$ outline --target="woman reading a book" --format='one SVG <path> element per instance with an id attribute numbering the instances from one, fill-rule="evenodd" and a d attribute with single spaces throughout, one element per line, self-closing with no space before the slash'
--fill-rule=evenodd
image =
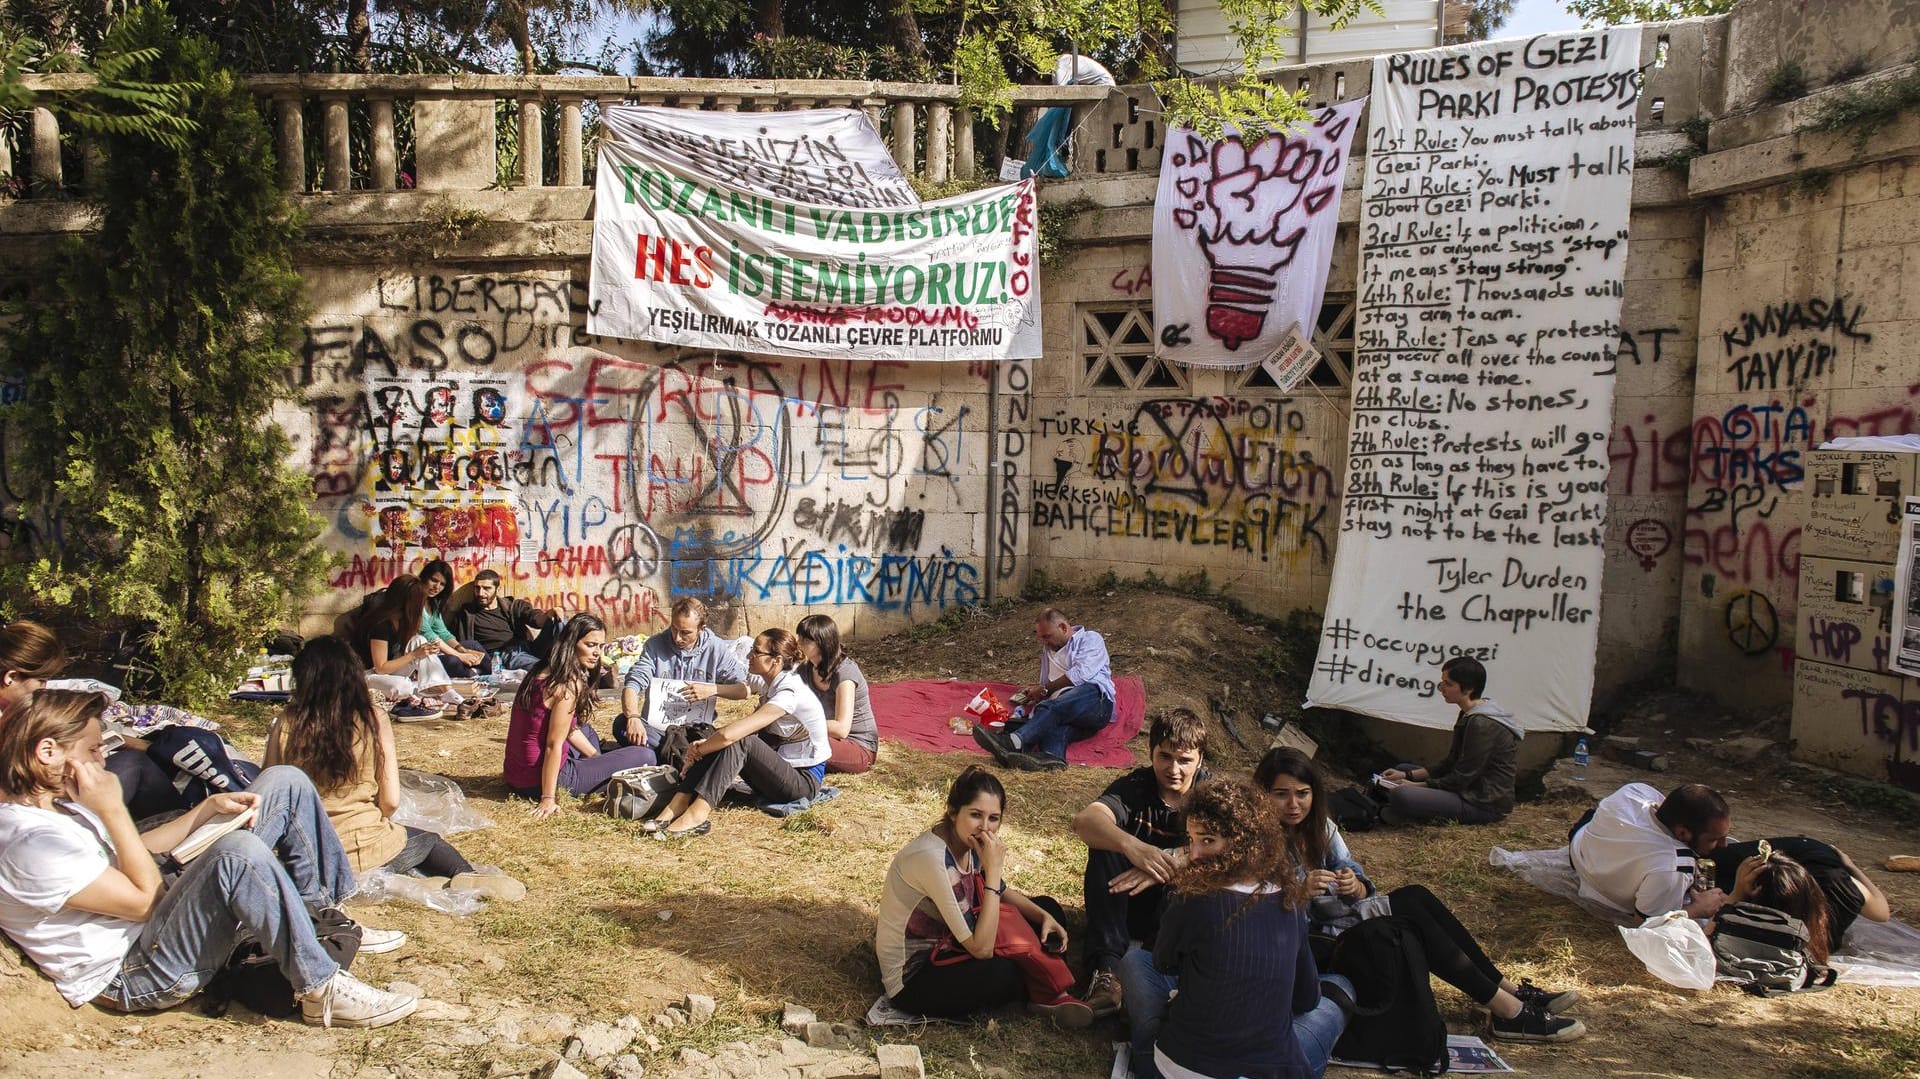
<path id="1" fill-rule="evenodd" d="M 663 839 L 698 837 L 711 831 L 710 814 L 736 782 L 743 779 L 754 795 L 770 803 L 790 803 L 818 795 L 830 753 L 825 714 L 815 693 L 808 688 L 800 671 L 801 655 L 798 638 L 784 629 L 770 629 L 755 638 L 747 663 L 750 684 L 759 687 L 761 704 L 750 716 L 730 723 L 688 746 L 682 780 L 667 807 L 643 827 Z"/>
<path id="2" fill-rule="evenodd" d="M 265 755 L 267 765 L 285 764 L 300 768 L 313 781 L 331 822 L 356 872 L 379 868 L 426 877 L 449 878 L 454 889 L 478 886 L 474 867 L 438 833 L 399 825 L 391 819 L 400 806 L 401 787 L 393 727 L 385 712 L 375 707 L 351 649 L 339 638 L 328 636 L 309 641 L 294 658 L 291 701 L 269 727 Z"/>
<path id="3" fill-rule="evenodd" d="M 270 768 L 244 793 L 217 795 L 165 825 L 140 834 L 122 802 L 118 781 L 103 765 L 101 716 L 104 696 L 44 689 L 9 709 L 0 731 L 0 925 L 75 1007 L 91 1002 L 123 1012 L 167 1008 L 193 995 L 225 966 L 239 939 L 253 939 L 274 959 L 297 995 L 306 1021 L 316 1025 L 383 1026 L 412 1013 L 416 998 L 374 989 L 339 967 L 317 940 L 309 910 L 332 905 L 355 888 L 352 872 L 311 785 L 296 768 Z M 190 859 L 172 885 L 164 884 L 154 855 L 174 850 Z M 404 934 L 365 929 L 360 950 L 387 951 L 405 942 Z M 198 831 L 210 835 L 239 822 L 197 853 L 181 849 Z"/>
<path id="4" fill-rule="evenodd" d="M 1368 917 L 1391 914 L 1408 920 L 1421 936 L 1431 973 L 1490 1010 L 1494 1038 L 1540 1042 L 1566 1042 L 1585 1035 L 1583 1023 L 1560 1015 L 1579 1001 L 1578 991 L 1557 992 L 1505 978 L 1450 909 L 1424 885 L 1407 885 L 1380 896 L 1350 852 L 1324 798 L 1325 778 L 1318 766 L 1297 748 L 1278 747 L 1269 751 L 1254 770 L 1254 784 L 1271 796 L 1308 890 L 1308 919 L 1316 932 L 1332 936 Z"/>
<path id="5" fill-rule="evenodd" d="M 559 811 L 557 796 L 562 789 L 580 798 L 603 788 L 615 772 L 656 763 L 654 752 L 643 745 L 603 749 L 599 735 L 586 719 L 592 712 L 593 690 L 601 671 L 606 638 L 605 625 L 592 614 L 572 615 L 556 639 L 548 657 L 523 681 L 514 700 L 506 741 L 503 771 L 505 780 L 516 792 L 539 800 L 533 816 L 545 818 Z"/>

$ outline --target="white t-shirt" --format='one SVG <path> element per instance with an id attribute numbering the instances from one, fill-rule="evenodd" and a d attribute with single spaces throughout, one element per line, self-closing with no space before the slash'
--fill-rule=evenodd
<path id="1" fill-rule="evenodd" d="M 1636 783 L 1621 788 L 1598 803 L 1593 818 L 1575 835 L 1570 846 L 1571 859 L 1579 879 L 1581 895 L 1627 912 L 1649 917 L 1684 907 L 1695 876 L 1696 854 L 1653 816 L 1665 796 L 1651 785 Z"/>
<path id="2" fill-rule="evenodd" d="M 1084 54 L 1063 53 L 1058 55 L 1053 80 L 1055 85 L 1084 85 L 1113 86 L 1117 83 L 1111 72 L 1101 64 Z"/>
<path id="3" fill-rule="evenodd" d="M 808 768 L 826 761 L 831 754 L 824 711 L 816 694 L 807 686 L 799 670 L 788 670 L 777 675 L 765 689 L 762 700 L 785 711 L 789 715 L 773 722 L 768 729 L 783 739 L 796 735 L 804 728 L 807 738 L 784 742 L 778 748 L 778 754 L 797 769 Z"/>
<path id="4" fill-rule="evenodd" d="M 63 800 L 57 810 L 0 802 L 0 926 L 55 983 L 63 998 L 76 1007 L 92 1001 L 112 981 L 144 926 L 140 922 L 65 907 L 71 897 L 97 880 L 116 859 L 105 826 L 90 811 Z"/>
<path id="5" fill-rule="evenodd" d="M 964 868 L 956 863 L 944 840 L 929 829 L 899 850 L 889 867 L 876 920 L 875 948 L 886 993 L 891 997 L 901 992 L 906 980 L 943 935 L 950 932 L 956 941 L 972 937 L 973 927 L 964 898 L 972 893 L 969 878 L 978 872 L 977 860 L 968 857 Z M 1008 907 L 1001 916 L 1016 916 Z"/>

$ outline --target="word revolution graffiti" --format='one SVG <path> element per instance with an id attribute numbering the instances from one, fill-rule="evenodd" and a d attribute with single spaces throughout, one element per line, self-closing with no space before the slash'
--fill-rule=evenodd
<path id="1" fill-rule="evenodd" d="M 1150 399 L 1113 418 L 1040 417 L 1039 435 L 1057 445 L 1084 447 L 1083 458 L 1056 457 L 1052 481 L 1036 476 L 1031 486 L 1035 527 L 1116 539 L 1144 540 L 1159 546 L 1212 548 L 1265 561 L 1324 565 L 1332 555 L 1330 511 L 1340 496 L 1333 472 L 1317 459 L 1304 438 L 1308 419 L 1295 400 L 1213 397 Z"/>

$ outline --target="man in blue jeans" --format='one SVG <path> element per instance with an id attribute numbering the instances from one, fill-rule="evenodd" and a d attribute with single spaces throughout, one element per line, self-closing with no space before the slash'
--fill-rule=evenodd
<path id="1" fill-rule="evenodd" d="M 1101 634 L 1073 624 L 1056 608 L 1047 608 L 1036 621 L 1036 636 L 1042 644 L 1040 683 L 1025 691 L 1031 710 L 1023 726 L 1012 734 L 1002 735 L 976 724 L 973 729 L 974 739 L 1002 765 L 1028 771 L 1064 770 L 1067 744 L 1091 737 L 1112 723 L 1114 712 L 1114 690 L 1108 652 Z"/>

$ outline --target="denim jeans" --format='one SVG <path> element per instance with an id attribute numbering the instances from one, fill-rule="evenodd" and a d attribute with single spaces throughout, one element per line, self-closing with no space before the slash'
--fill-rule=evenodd
<path id="1" fill-rule="evenodd" d="M 1017 731 L 1021 750 L 1065 759 L 1067 744 L 1093 736 L 1110 724 L 1113 718 L 1113 703 L 1092 683 L 1083 683 L 1064 690 L 1033 707 L 1027 722 Z"/>
<path id="2" fill-rule="evenodd" d="M 334 905 L 354 892 L 356 884 L 350 862 L 308 776 L 292 766 L 277 766 L 263 770 L 248 790 L 259 798 L 257 817 L 249 831 L 274 853 L 302 899 L 313 909 Z"/>
<path id="3" fill-rule="evenodd" d="M 1154 1058 L 1154 1045 L 1171 997 L 1178 984 L 1178 977 L 1155 968 L 1151 951 L 1137 947 L 1129 950 L 1114 970 L 1121 983 L 1131 1038 L 1131 1068 L 1134 1079 L 1159 1079 L 1160 1073 Z M 1323 994 L 1318 1005 L 1312 1010 L 1291 1017 L 1293 1035 L 1314 1075 L 1322 1074 L 1347 1021 L 1335 1000 Z M 1336 984 L 1351 998 L 1354 992 L 1351 982 L 1341 975 L 1322 973 L 1319 980 Z"/>
<path id="4" fill-rule="evenodd" d="M 101 995 L 101 1002 L 126 1012 L 167 1008 L 193 995 L 224 968 L 242 935 L 261 944 L 298 992 L 322 985 L 340 969 L 317 939 L 306 898 L 261 837 L 242 828 L 221 838 L 169 887 L 126 956 L 122 968 Z"/>

